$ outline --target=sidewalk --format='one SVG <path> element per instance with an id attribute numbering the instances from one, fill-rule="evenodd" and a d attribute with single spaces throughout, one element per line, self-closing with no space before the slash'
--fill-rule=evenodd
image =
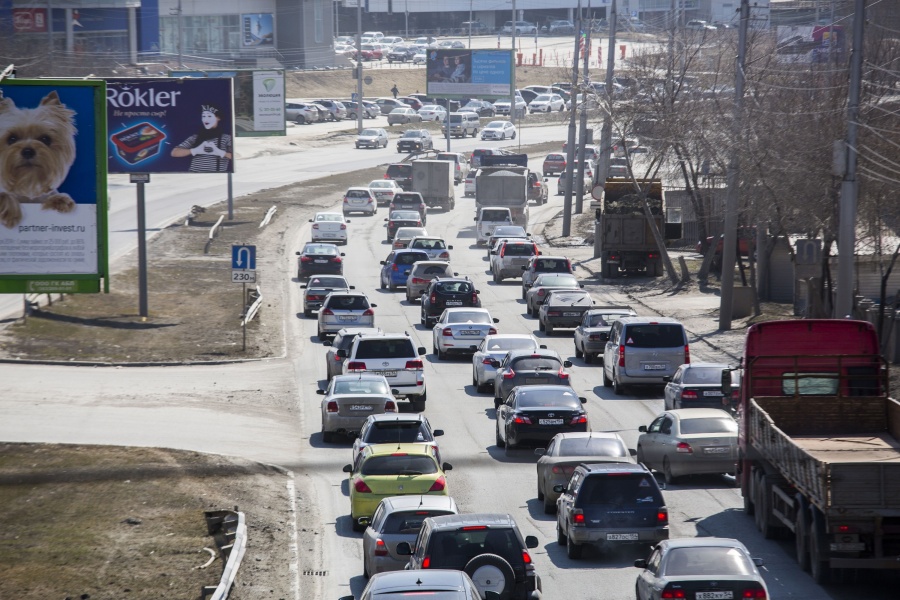
<path id="1" fill-rule="evenodd" d="M 688 332 L 692 349 L 696 347 L 697 359 L 738 364 L 742 355 L 747 319 L 733 320 L 732 330 L 722 332 L 718 330 L 720 300 L 718 282 L 711 280 L 707 286 L 701 287 L 696 279 L 686 284 L 672 285 L 667 276 L 652 278 L 640 276 L 619 278 L 611 281 L 603 279 L 600 275 L 600 260 L 593 258 L 593 246 L 588 237 L 592 233 L 593 219 L 591 214 L 573 215 L 571 231 L 572 235 L 567 238 L 561 237 L 562 222 L 561 213 L 546 223 L 542 230 L 534 232 L 536 236 L 541 236 L 545 245 L 558 249 L 582 269 L 581 279 L 593 279 L 603 285 L 614 286 L 616 290 L 629 298 L 632 304 L 642 307 L 644 312 L 675 318 L 683 324 Z M 681 251 L 671 251 L 670 256 L 674 263 Z M 695 346 L 702 343 L 706 348 Z"/>

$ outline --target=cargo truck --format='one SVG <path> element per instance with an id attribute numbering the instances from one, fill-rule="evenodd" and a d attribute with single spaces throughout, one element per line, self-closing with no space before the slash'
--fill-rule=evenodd
<path id="1" fill-rule="evenodd" d="M 412 178 L 411 191 L 420 193 L 427 207 L 434 208 L 442 208 L 448 211 L 455 207 L 454 172 L 454 164 L 444 160 L 435 160 L 417 159 L 412 162 Z"/>
<path id="2" fill-rule="evenodd" d="M 742 492 L 745 512 L 754 517 L 757 528 L 768 538 L 792 531 L 798 564 L 820 583 L 828 581 L 835 569 L 900 569 L 900 403 L 888 395 L 888 371 L 879 351 L 878 337 L 871 323 L 849 320 L 787 320 L 752 325 L 746 335 L 738 417 L 740 425 L 737 477 Z M 723 392 L 730 398 L 730 372 L 723 374 Z"/>
<path id="3" fill-rule="evenodd" d="M 528 221 L 528 203 L 530 195 L 529 171 L 527 167 L 527 155 L 514 155 L 486 155 L 481 157 L 481 166 L 476 176 L 476 217 L 482 207 L 506 207 L 510 209 L 514 224 L 526 228 Z"/>
<path id="4" fill-rule="evenodd" d="M 636 183 L 640 186 L 641 194 L 636 190 L 634 180 L 622 178 L 608 178 L 604 185 L 600 201 L 591 201 L 591 208 L 595 210 L 598 228 L 601 274 L 604 278 L 614 278 L 623 273 L 645 273 L 650 276 L 662 275 L 662 258 L 653 234 L 651 222 L 646 215 L 641 193 L 646 194 L 653 222 L 662 235 L 664 231 L 664 194 L 660 179 L 637 179 Z"/>

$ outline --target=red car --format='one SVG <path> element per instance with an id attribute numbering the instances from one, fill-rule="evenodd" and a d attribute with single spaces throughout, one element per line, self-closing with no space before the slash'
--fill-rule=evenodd
<path id="1" fill-rule="evenodd" d="M 397 99 L 402 102 L 406 104 L 412 108 L 417 111 L 423 106 L 423 103 L 416 98 L 406 96 L 408 97 L 398 97 Z"/>
<path id="2" fill-rule="evenodd" d="M 754 228 L 754 231 L 740 230 L 738 233 L 739 237 L 738 242 L 739 251 L 742 256 L 750 256 L 750 253 L 755 244 L 756 233 Z M 705 254 L 713 242 L 715 236 L 709 236 L 704 240 L 697 242 L 696 249 L 697 253 Z M 716 248 L 716 254 L 721 255 L 723 248 L 723 236 L 719 236 Z"/>
<path id="3" fill-rule="evenodd" d="M 553 153 L 547 156 L 544 161 L 542 168 L 544 177 L 545 176 L 553 175 L 565 171 L 567 164 L 566 158 L 563 154 Z"/>
<path id="4" fill-rule="evenodd" d="M 363 61 L 372 61 L 375 55 L 373 51 L 362 48 L 360 52 Z M 357 53 L 356 49 L 351 50 L 353 51 L 348 52 L 348 56 L 355 61 L 357 58 Z"/>

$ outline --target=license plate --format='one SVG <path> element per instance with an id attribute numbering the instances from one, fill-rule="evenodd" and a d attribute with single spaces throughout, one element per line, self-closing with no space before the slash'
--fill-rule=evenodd
<path id="1" fill-rule="evenodd" d="M 327 259 L 316 259 L 315 258 L 314 263 L 319 264 L 323 264 L 328 262 Z"/>
<path id="2" fill-rule="evenodd" d="M 375 373 L 380 374 L 386 377 L 397 377 L 397 373 L 396 369 L 391 371 L 372 371 Z"/>
<path id="3" fill-rule="evenodd" d="M 539 419 L 539 425 L 562 425 L 563 423 L 563 419 Z"/>
<path id="4" fill-rule="evenodd" d="M 664 364 L 644 364 L 643 367 L 644 370 L 665 370 L 668 366 Z"/>
<path id="5" fill-rule="evenodd" d="M 576 317 L 580 314 L 577 312 L 564 312 L 561 314 L 565 317 Z"/>
<path id="6" fill-rule="evenodd" d="M 466 336 L 471 336 L 480 335 L 481 333 L 480 331 L 476 330 L 462 330 L 461 329 L 460 334 Z"/>
<path id="7" fill-rule="evenodd" d="M 723 396 L 723 393 L 719 391 L 704 391 L 703 394 L 705 396 L 719 397 Z"/>
<path id="8" fill-rule="evenodd" d="M 359 318 L 358 317 L 354 315 L 350 315 L 346 316 L 340 316 L 338 317 L 339 321 L 355 321 Z"/>
<path id="9" fill-rule="evenodd" d="M 449 300 L 445 302 L 446 307 L 447 306 L 460 306 L 464 303 L 460 300 Z"/>
<path id="10" fill-rule="evenodd" d="M 730 448 L 728 447 L 704 447 L 704 454 L 724 454 L 729 452 Z"/>
<path id="11" fill-rule="evenodd" d="M 349 407 L 351 411 L 370 411 L 374 408 L 370 405 L 352 405 Z"/>
<path id="12" fill-rule="evenodd" d="M 640 538 L 637 533 L 608 533 L 606 539 L 609 541 L 636 541 Z"/>
<path id="13" fill-rule="evenodd" d="M 697 592 L 695 595 L 696 600 L 729 600 L 733 598 L 733 591 L 707 591 L 705 592 Z"/>
<path id="14" fill-rule="evenodd" d="M 549 381 L 545 378 L 526 378 L 525 383 L 529 385 L 536 385 L 545 384 Z"/>

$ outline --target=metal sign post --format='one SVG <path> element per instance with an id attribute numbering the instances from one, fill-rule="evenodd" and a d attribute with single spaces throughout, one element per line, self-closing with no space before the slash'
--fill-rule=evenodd
<path id="1" fill-rule="evenodd" d="M 246 351 L 246 336 L 247 318 L 246 314 L 247 306 L 247 298 L 246 283 L 256 283 L 256 246 L 248 245 L 232 245 L 232 282 L 237 282 L 242 284 L 242 295 L 241 295 L 244 311 L 242 314 L 242 334 L 243 340 L 242 351 Z"/>
<path id="2" fill-rule="evenodd" d="M 146 241 L 145 196 L 144 184 L 150 181 L 150 173 L 130 173 L 130 182 L 137 184 L 137 212 L 139 279 L 139 314 L 143 321 L 148 317 L 148 295 L 147 272 Z"/>

